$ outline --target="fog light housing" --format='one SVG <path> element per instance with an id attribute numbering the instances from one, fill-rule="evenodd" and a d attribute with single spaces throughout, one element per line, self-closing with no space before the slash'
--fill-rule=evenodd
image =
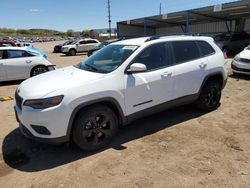
<path id="1" fill-rule="evenodd" d="M 31 125 L 32 128 L 38 133 L 44 135 L 51 135 L 51 133 L 46 127 L 39 125 Z"/>

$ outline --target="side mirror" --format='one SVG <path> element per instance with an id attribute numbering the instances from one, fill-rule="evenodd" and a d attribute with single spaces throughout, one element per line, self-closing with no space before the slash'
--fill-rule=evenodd
<path id="1" fill-rule="evenodd" d="M 126 72 L 130 74 L 135 73 L 143 72 L 147 71 L 147 69 L 146 65 L 145 65 L 141 63 L 134 63 L 131 65 L 130 66 L 129 70 L 128 68 Z"/>

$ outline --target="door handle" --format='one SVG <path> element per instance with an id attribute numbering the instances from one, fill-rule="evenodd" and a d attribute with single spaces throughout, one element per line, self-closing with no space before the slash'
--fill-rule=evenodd
<path id="1" fill-rule="evenodd" d="M 172 76 L 172 72 L 165 72 L 160 76 L 163 78 L 168 78 Z"/>
<path id="2" fill-rule="evenodd" d="M 3 63 L 0 63 L 0 65 L 3 65 Z"/>
<path id="3" fill-rule="evenodd" d="M 199 65 L 201 69 L 205 69 L 207 66 L 207 64 L 203 62 L 204 63 L 202 63 Z"/>
<path id="4" fill-rule="evenodd" d="M 26 64 L 27 62 L 28 64 L 32 62 L 32 60 L 26 60 Z"/>

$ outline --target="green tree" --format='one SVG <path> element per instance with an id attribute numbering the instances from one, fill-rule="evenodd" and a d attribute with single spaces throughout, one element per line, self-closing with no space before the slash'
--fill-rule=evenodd
<path id="1" fill-rule="evenodd" d="M 66 35 L 69 37 L 74 37 L 74 32 L 75 34 L 74 30 L 70 29 L 68 31 L 67 29 Z"/>

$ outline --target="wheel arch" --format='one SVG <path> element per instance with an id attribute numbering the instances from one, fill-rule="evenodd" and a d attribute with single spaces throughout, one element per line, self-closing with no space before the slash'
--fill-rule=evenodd
<path id="1" fill-rule="evenodd" d="M 127 118 L 126 118 L 120 105 L 114 98 L 106 97 L 108 98 L 105 98 L 89 101 L 85 103 L 80 104 L 75 108 L 71 114 L 69 121 L 67 132 L 67 137 L 69 141 L 71 136 L 72 131 L 75 121 L 76 117 L 80 114 L 81 111 L 91 106 L 98 105 L 103 105 L 107 106 L 113 110 L 118 119 L 119 125 L 123 125 L 127 123 Z"/>
<path id="2" fill-rule="evenodd" d="M 35 65 L 30 69 L 30 73 L 29 76 L 32 77 L 32 73 L 35 68 L 40 66 L 45 67 L 46 67 L 48 71 L 48 68 L 46 65 L 42 64 L 37 64 L 39 65 Z"/>
<path id="3" fill-rule="evenodd" d="M 224 86 L 225 88 L 226 80 L 224 80 L 223 75 L 221 72 L 214 72 L 214 73 L 207 75 L 204 79 L 200 88 L 199 93 L 200 94 L 205 84 L 209 81 L 213 80 L 218 81 L 218 82 L 223 90 Z"/>
<path id="4" fill-rule="evenodd" d="M 69 51 L 74 50 L 77 54 L 77 52 L 76 48 L 72 48 L 74 47 L 70 48 L 68 52 L 71 52 Z"/>

